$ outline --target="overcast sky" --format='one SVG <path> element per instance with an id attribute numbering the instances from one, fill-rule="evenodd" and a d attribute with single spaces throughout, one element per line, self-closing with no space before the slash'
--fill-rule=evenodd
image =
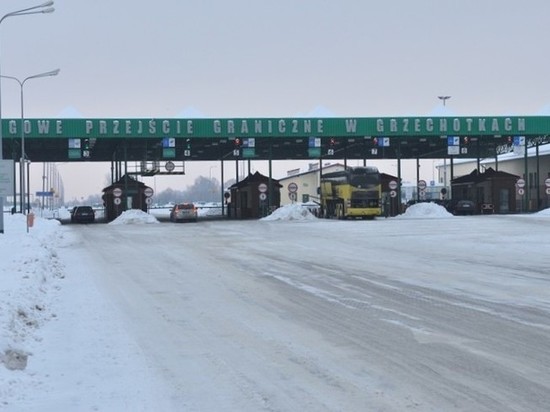
<path id="1" fill-rule="evenodd" d="M 119 117 L 286 117 L 316 115 L 369 117 L 376 116 L 435 115 L 441 108 L 437 95 L 451 95 L 446 108 L 455 115 L 523 115 L 550 114 L 548 40 L 550 36 L 550 2 L 546 0 L 400 0 L 390 1 L 346 0 L 157 0 L 153 2 L 122 0 L 55 0 L 55 13 L 9 18 L 0 26 L 0 57 L 2 74 L 21 78 L 58 68 L 62 70 L 57 77 L 32 80 L 25 85 L 25 113 L 27 117 L 60 118 L 78 116 L 92 118 Z M 19 117 L 19 87 L 14 81 L 2 80 L 2 113 L 4 118 Z M 0 6 L 0 15 L 43 1 L 3 0 Z M 101 188 L 110 169 L 103 168 L 99 179 Z M 68 191 L 70 176 L 63 176 Z"/>

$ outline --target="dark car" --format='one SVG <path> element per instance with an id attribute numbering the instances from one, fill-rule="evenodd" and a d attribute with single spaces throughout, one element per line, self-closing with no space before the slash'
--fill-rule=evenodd
<path id="1" fill-rule="evenodd" d="M 476 207 L 474 202 L 469 200 L 459 200 L 453 208 L 453 214 L 458 215 L 472 215 L 476 213 Z"/>
<path id="2" fill-rule="evenodd" d="M 196 206 L 192 203 L 181 203 L 174 205 L 170 213 L 170 220 L 173 222 L 190 221 L 194 221 L 196 222 L 198 218 L 198 214 Z"/>
<path id="3" fill-rule="evenodd" d="M 90 206 L 75 206 L 71 212 L 71 223 L 95 223 L 95 213 L 94 209 Z"/>

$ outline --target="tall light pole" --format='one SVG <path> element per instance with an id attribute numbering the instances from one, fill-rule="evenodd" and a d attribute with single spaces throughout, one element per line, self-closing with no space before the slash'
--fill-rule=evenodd
<path id="1" fill-rule="evenodd" d="M 48 1 L 41 4 L 34 6 L 14 11 L 6 14 L 0 18 L 0 25 L 6 18 L 34 14 L 50 13 L 54 11 L 53 5 L 55 1 Z M 4 160 L 3 159 L 3 133 L 2 122 L 1 99 L 1 84 L 0 86 L 0 161 Z M 0 234 L 4 234 L 4 201 L 2 196 L 0 196 Z M 15 192 L 13 201 L 15 207 Z"/>
<path id="2" fill-rule="evenodd" d="M 452 96 L 448 96 L 444 95 L 445 96 L 438 96 L 438 99 L 442 100 L 443 104 L 444 107 L 446 104 L 446 100 L 450 99 L 451 97 Z"/>
<path id="3" fill-rule="evenodd" d="M 22 213 L 26 214 L 28 206 L 25 201 L 25 165 L 27 161 L 26 157 L 25 146 L 24 114 L 24 85 L 28 80 L 52 76 L 56 76 L 60 72 L 60 68 L 55 70 L 46 72 L 26 77 L 25 79 L 21 80 L 15 77 L 0 75 L 0 78 L 5 78 L 15 80 L 20 86 L 21 121 L 21 142 L 20 175 L 21 185 L 20 183 Z"/>
<path id="4" fill-rule="evenodd" d="M 209 180 L 212 180 L 212 169 L 217 168 L 217 166 L 213 165 L 215 166 L 210 166 L 209 169 Z"/>
<path id="5" fill-rule="evenodd" d="M 443 174 L 444 174 L 443 182 L 443 186 L 444 186 L 446 190 L 447 184 L 447 159 L 445 156 L 444 161 L 444 170 Z M 447 95 L 441 95 L 443 96 L 438 96 L 438 99 L 442 100 L 444 107 L 446 104 L 446 100 L 450 99 L 452 97 Z"/>

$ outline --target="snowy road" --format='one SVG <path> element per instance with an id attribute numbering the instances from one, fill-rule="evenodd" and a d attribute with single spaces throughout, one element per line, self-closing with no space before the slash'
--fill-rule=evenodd
<path id="1" fill-rule="evenodd" d="M 173 410 L 198 411 L 531 411 L 546 411 L 550 402 L 550 247 L 548 220 L 515 216 L 476 216 L 445 219 L 382 219 L 372 222 L 325 221 L 302 222 L 222 221 L 185 224 L 73 226 L 83 240 L 73 247 L 85 249 L 90 261 L 79 262 L 125 320 L 150 369 L 165 385 Z"/>

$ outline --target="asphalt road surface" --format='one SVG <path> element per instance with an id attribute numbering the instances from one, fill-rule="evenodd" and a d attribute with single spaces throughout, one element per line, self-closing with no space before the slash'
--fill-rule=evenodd
<path id="1" fill-rule="evenodd" d="M 82 235 L 81 248 L 85 248 L 98 285 L 123 316 L 149 363 L 165 381 L 175 410 L 198 411 L 500 411 L 547 411 L 550 404 L 550 270 L 548 222 L 509 216 L 474 216 L 445 219 L 291 222 L 233 221 L 205 221 L 191 224 L 123 225 L 97 225 L 74 226 Z"/>

